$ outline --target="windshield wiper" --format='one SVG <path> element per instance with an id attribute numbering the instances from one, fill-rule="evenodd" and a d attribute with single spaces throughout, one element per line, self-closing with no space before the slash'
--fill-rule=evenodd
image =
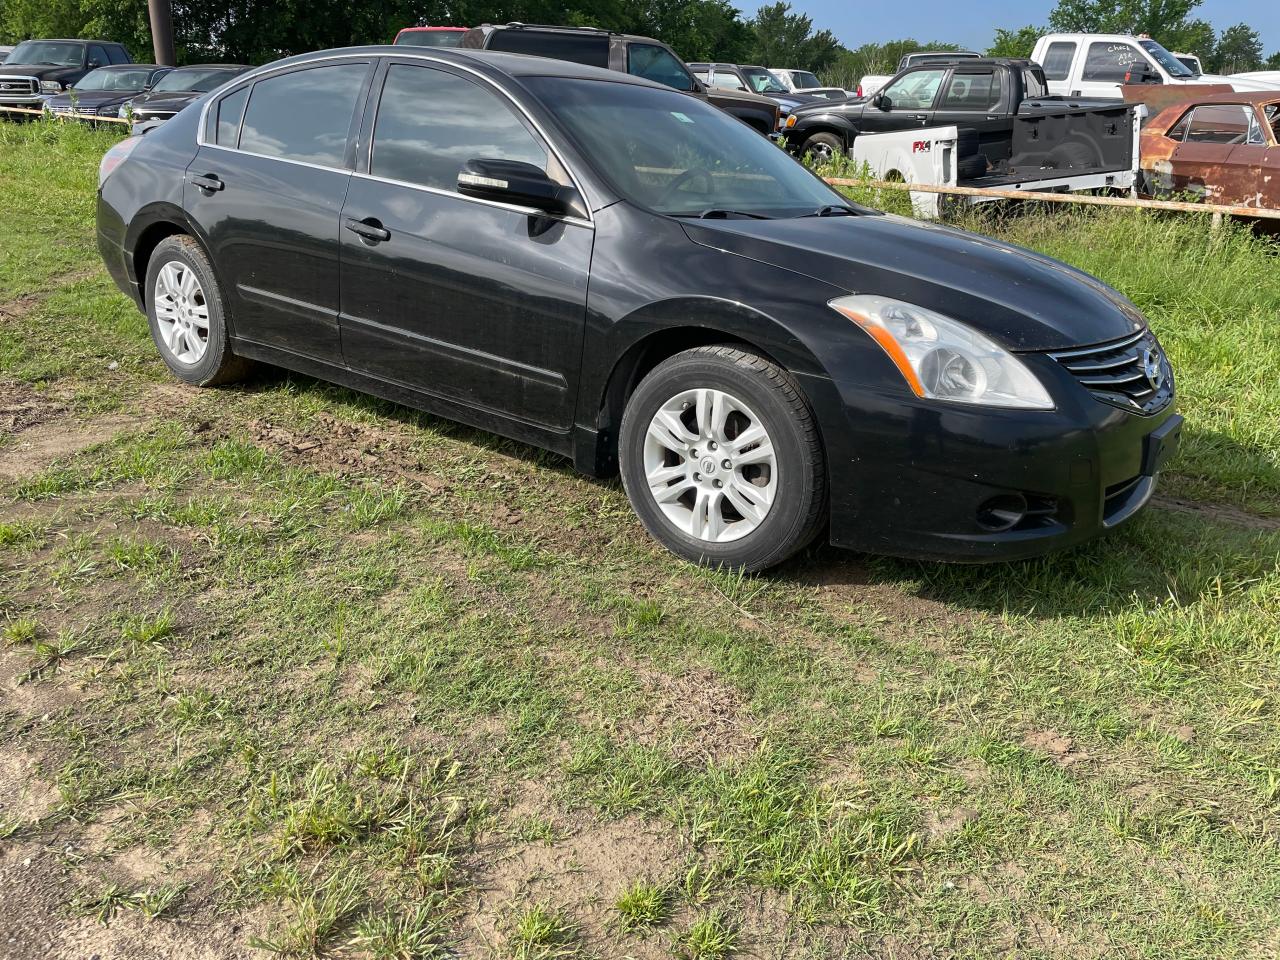
<path id="1" fill-rule="evenodd" d="M 763 220 L 774 219 L 769 216 L 761 213 L 719 208 L 710 208 L 699 212 L 669 213 L 671 217 L 684 218 L 711 219 L 728 219 L 738 217 Z"/>
<path id="2" fill-rule="evenodd" d="M 860 213 L 853 208 L 841 205 L 833 205 L 829 204 L 821 207 L 815 211 L 803 216 L 810 217 L 847 216 L 856 216 Z"/>

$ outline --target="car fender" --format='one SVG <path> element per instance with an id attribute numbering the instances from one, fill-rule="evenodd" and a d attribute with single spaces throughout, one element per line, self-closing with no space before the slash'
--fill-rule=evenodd
<path id="1" fill-rule="evenodd" d="M 855 120 L 834 111 L 826 110 L 806 114 L 797 118 L 796 124 L 783 131 L 792 149 L 798 151 L 809 137 L 819 132 L 831 132 L 841 137 L 847 147 L 860 134 Z"/>

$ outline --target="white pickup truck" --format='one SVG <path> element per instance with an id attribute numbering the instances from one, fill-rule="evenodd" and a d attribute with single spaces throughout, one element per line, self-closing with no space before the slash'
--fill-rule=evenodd
<path id="1" fill-rule="evenodd" d="M 1202 74 L 1195 73 L 1157 42 L 1148 37 L 1113 34 L 1060 33 L 1041 36 L 1036 44 L 1031 59 L 1043 66 L 1051 96 L 1122 99 L 1122 86 L 1126 84 L 1160 84 L 1175 85 L 1228 84 L 1237 92 L 1275 90 L 1278 85 L 1253 79 Z"/>
<path id="2" fill-rule="evenodd" d="M 1039 104 L 1042 112 L 1026 112 L 1014 117 L 1008 159 L 991 164 L 980 152 L 983 148 L 975 130 L 944 126 L 860 135 L 854 140 L 850 155 L 856 166 L 864 166 L 877 179 L 925 185 L 995 189 L 1024 192 L 1075 192 L 1109 190 L 1134 194 L 1139 178 L 1139 138 L 1146 109 L 1142 104 L 1091 105 L 1064 103 L 1059 105 Z M 952 200 L 934 192 L 910 191 L 916 216 L 937 218 L 946 202 L 979 203 L 997 199 L 963 195 Z"/>

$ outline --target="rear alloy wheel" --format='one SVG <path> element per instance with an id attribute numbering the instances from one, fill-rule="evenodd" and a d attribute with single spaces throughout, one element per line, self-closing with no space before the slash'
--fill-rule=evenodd
<path id="1" fill-rule="evenodd" d="M 621 475 L 632 504 L 650 532 L 674 553 L 694 561 L 755 571 L 775 565 L 808 544 L 819 529 L 825 505 L 825 464 L 813 416 L 794 381 L 781 368 L 758 356 L 726 345 L 689 350 L 663 362 L 643 380 L 631 397 L 623 418 L 620 446 Z"/>
<path id="2" fill-rule="evenodd" d="M 162 358 L 173 374 L 185 382 L 202 386 L 230 383 L 244 378 L 252 368 L 252 362 L 231 352 L 221 289 L 207 255 L 193 237 L 176 235 L 165 239 L 157 245 L 149 260 L 144 290 L 147 313 L 153 337 Z"/>

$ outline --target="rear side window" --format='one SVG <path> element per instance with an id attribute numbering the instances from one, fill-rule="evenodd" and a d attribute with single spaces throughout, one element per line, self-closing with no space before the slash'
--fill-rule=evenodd
<path id="1" fill-rule="evenodd" d="M 1135 47 L 1127 43 L 1101 41 L 1090 43 L 1083 70 L 1082 79 L 1088 81 L 1123 83 L 1132 67 L 1148 64 L 1144 55 Z"/>
<path id="2" fill-rule="evenodd" d="M 343 166 L 353 112 L 369 68 L 366 63 L 351 63 L 300 70 L 258 81 L 253 87 L 244 116 L 239 144 L 240 149 L 268 156 L 334 167 Z"/>
<path id="3" fill-rule="evenodd" d="M 1058 81 L 1067 79 L 1076 50 L 1077 46 L 1075 42 L 1058 41 L 1050 44 L 1046 52 L 1044 63 L 1042 64 L 1046 78 L 1052 81 Z"/>
<path id="4" fill-rule="evenodd" d="M 562 34 L 549 31 L 504 29 L 492 31 L 486 49 L 526 54 L 570 61 L 586 65 L 609 68 L 609 40 L 606 34 Z"/>
<path id="5" fill-rule="evenodd" d="M 746 91 L 746 87 L 740 79 L 734 74 L 723 72 L 716 72 L 711 79 L 710 86 L 717 88 L 742 91 Z"/>
<path id="6" fill-rule="evenodd" d="M 93 44 L 89 46 L 88 56 L 90 63 L 95 63 L 99 66 L 104 66 L 112 62 L 103 47 L 97 44 Z"/>
<path id="7" fill-rule="evenodd" d="M 1001 94 L 1000 83 L 993 71 L 984 73 L 962 74 L 954 74 L 951 79 L 939 105 L 939 109 L 978 112 L 984 112 L 995 108 L 999 104 Z"/>
<path id="8" fill-rule="evenodd" d="M 121 64 L 130 63 L 131 61 L 124 48 L 117 46 L 109 46 L 105 48 L 109 59 L 112 64 Z"/>
<path id="9" fill-rule="evenodd" d="M 469 159 L 501 159 L 527 162 L 545 170 L 548 160 L 546 152 L 504 98 L 476 83 L 434 68 L 395 64 L 388 70 L 375 125 L 370 171 L 374 176 L 446 190 L 455 191 L 459 170 Z"/>
<path id="10" fill-rule="evenodd" d="M 1250 108 L 1240 105 L 1208 105 L 1194 108 L 1191 113 L 1184 140 L 1188 143 L 1231 144 L 1243 144 L 1248 142 L 1253 117 Z"/>
<path id="11" fill-rule="evenodd" d="M 216 145 L 235 148 L 238 144 L 240 126 L 248 96 L 250 87 L 246 86 L 220 100 L 217 105 L 217 117 L 215 139 Z"/>
<path id="12" fill-rule="evenodd" d="M 666 48 L 651 44 L 631 44 L 628 48 L 628 73 L 683 91 L 692 91 L 691 78 L 683 63 Z M 735 89 L 746 89 L 740 82 L 735 78 Z M 718 87 L 721 73 L 717 71 L 716 75 Z"/>

